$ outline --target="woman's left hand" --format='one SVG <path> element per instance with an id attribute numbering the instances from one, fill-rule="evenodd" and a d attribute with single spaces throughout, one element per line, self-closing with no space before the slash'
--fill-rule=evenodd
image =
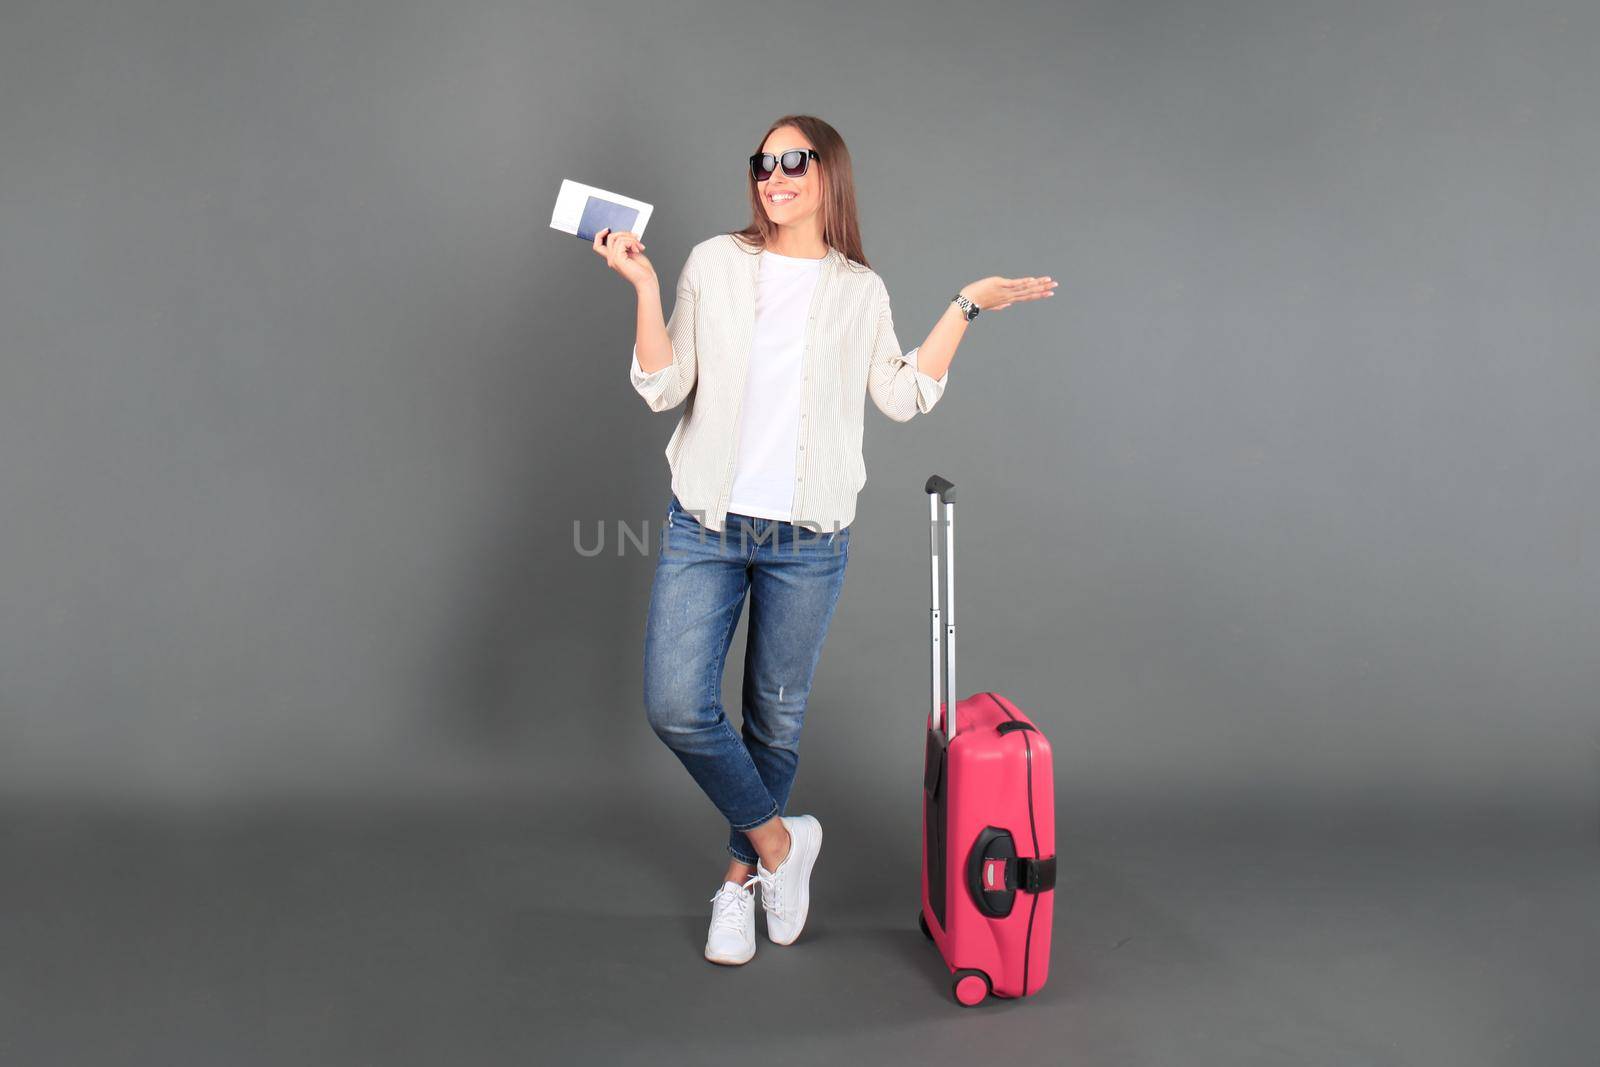
<path id="1" fill-rule="evenodd" d="M 979 307 L 983 311 L 996 311 L 1008 307 L 1013 303 L 1051 297 L 1057 283 L 1047 276 L 1037 277 L 1007 278 L 1000 276 L 992 276 L 961 287 L 960 293 Z"/>

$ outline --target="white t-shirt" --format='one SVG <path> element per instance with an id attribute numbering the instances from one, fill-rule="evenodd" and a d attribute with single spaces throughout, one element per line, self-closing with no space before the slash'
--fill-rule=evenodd
<path id="1" fill-rule="evenodd" d="M 802 405 L 802 361 L 806 322 L 823 260 L 790 257 L 763 250 L 758 271 L 754 338 L 750 354 L 743 407 L 740 412 L 736 466 L 728 508 L 729 512 L 790 522 L 794 496 L 799 422 Z"/>

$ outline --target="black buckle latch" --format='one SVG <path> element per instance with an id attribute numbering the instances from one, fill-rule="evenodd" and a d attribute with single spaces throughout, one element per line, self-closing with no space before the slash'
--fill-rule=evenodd
<path id="1" fill-rule="evenodd" d="M 1007 875 L 1008 888 L 1012 886 L 1022 891 L 1036 894 L 1054 889 L 1056 885 L 1056 856 L 1052 856 L 1045 858 L 1019 858 L 1014 861 L 1015 865 L 1014 872 L 1008 868 Z"/>

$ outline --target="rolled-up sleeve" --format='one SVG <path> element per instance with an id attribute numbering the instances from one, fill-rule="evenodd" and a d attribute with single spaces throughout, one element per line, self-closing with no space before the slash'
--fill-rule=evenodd
<path id="1" fill-rule="evenodd" d="M 634 345 L 630 371 L 630 383 L 653 411 L 667 410 L 681 403 L 693 388 L 697 377 L 696 333 L 696 312 L 698 289 L 695 272 L 695 256 L 691 254 L 678 278 L 674 304 L 666 327 L 672 351 L 672 363 L 651 373 L 644 373 L 637 359 L 637 344 Z"/>
<path id="2" fill-rule="evenodd" d="M 948 368 L 942 377 L 936 379 L 922 372 L 918 366 L 919 347 L 902 354 L 895 332 L 887 289 L 880 280 L 879 287 L 877 324 L 868 377 L 868 390 L 876 406 L 893 421 L 906 422 L 918 413 L 928 413 L 942 396 L 949 377 Z"/>

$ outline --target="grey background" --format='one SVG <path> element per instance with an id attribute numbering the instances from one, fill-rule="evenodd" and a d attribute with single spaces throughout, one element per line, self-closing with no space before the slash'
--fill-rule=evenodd
<path id="1" fill-rule="evenodd" d="M 1077 1029 L 1069 1014 L 996 1013 L 967 1032 L 979 1048 L 1380 1063 L 1420 1011 L 1407 1062 L 1592 1062 L 1594 1025 L 1559 995 L 1575 977 L 1594 978 L 1573 936 L 1594 934 L 1592 847 L 1543 863 L 1456 851 L 1427 878 L 1359 851 L 1459 831 L 1470 849 L 1494 826 L 1519 846 L 1556 832 L 1584 840 L 1600 780 L 1599 14 L 1592 4 L 1210 3 L 7 3 L 0 9 L 0 788 L 6 800 L 13 991 L 53 997 L 47 959 L 62 967 L 61 936 L 80 933 L 108 991 L 141 993 L 98 1051 L 138 1061 L 230 1046 L 235 1025 L 267 1005 L 281 1022 L 321 1003 L 289 979 L 334 992 L 367 987 L 373 1014 L 256 1033 L 265 1062 L 309 1048 L 364 1063 L 360 1041 L 422 1003 L 454 1011 L 490 1053 L 525 1054 L 536 1028 L 595 1045 L 619 1015 L 654 1002 L 659 1035 L 716 1027 L 694 963 L 721 851 L 716 815 L 644 724 L 638 665 L 653 556 L 616 550 L 616 522 L 655 534 L 668 502 L 662 453 L 677 415 L 650 413 L 627 384 L 632 291 L 576 239 L 546 226 L 562 178 L 623 191 L 657 206 L 645 239 L 668 294 L 689 247 L 747 221 L 742 164 L 771 120 L 812 111 L 837 126 L 852 148 L 869 260 L 887 280 L 904 348 L 920 343 L 952 291 L 986 274 L 1052 274 L 1057 297 L 981 317 L 967 333 L 939 409 L 902 426 L 870 409 L 851 567 L 813 692 L 793 809 L 817 812 L 831 828 L 836 873 L 908 866 L 881 916 L 912 922 L 918 782 L 926 683 L 924 477 L 936 469 L 962 486 L 958 584 L 962 690 L 1000 688 L 1034 713 L 1054 741 L 1064 848 L 1082 899 L 1069 910 L 1051 991 L 1060 1010 L 1116 983 L 1060 968 L 1133 936 L 1180 930 L 1147 963 L 1145 999 L 1096 1009 L 1108 1029 Z M 1481 973 L 1451 954 L 1491 926 L 1515 978 L 1452 991 L 1390 1018 L 1375 995 L 1325 1017 L 1259 998 L 1383 927 L 1417 936 L 1410 968 L 1388 962 L 1339 977 L 1413 998 L 1440 974 Z M 884 1052 L 926 1030 L 953 1057 L 936 968 L 905 984 L 898 932 L 851 965 L 905 1008 L 832 1034 Z M 439 963 L 464 950 L 448 923 L 502 913 L 523 937 L 465 941 L 486 953 L 388 1001 L 377 990 L 397 978 L 373 950 L 400 929 Z M 1253 866 L 1190 835 L 1274 843 L 1349 827 L 1356 852 L 1303 867 Z M 1269 936 L 1282 968 L 1218 982 L 1207 951 L 1248 928 L 1253 917 L 1325 942 Z M 1282 914 L 1283 887 L 1403 902 L 1388 909 Z M 818 886 L 841 908 L 818 931 L 889 930 L 845 880 Z M 1184 912 L 1207 856 L 1242 928 Z M 552 943 L 576 971 L 535 981 L 532 1005 L 472 993 L 551 965 Z M 385 1062 L 462 1052 L 448 1025 L 389 1047 Z M 1410 889 L 1426 884 L 1464 909 L 1419 936 Z M 288 937 L 309 916 L 370 914 L 347 940 Z M 612 909 L 586 897 L 618 864 L 642 863 Z M 36 1025 L 78 991 L 63 973 L 57 1001 L 16 1001 Z M 607 527 L 607 553 L 574 550 L 574 525 Z M 788 974 L 839 991 L 837 960 Z M 736 709 L 743 633 L 730 654 L 726 694 Z M 1156 1034 L 1139 1021 L 1164 1015 L 1194 1028 Z M 1135 885 L 1166 886 L 1171 901 L 1139 898 Z M 1183 990 L 1204 986 L 1216 1001 L 1196 1006 Z"/>

